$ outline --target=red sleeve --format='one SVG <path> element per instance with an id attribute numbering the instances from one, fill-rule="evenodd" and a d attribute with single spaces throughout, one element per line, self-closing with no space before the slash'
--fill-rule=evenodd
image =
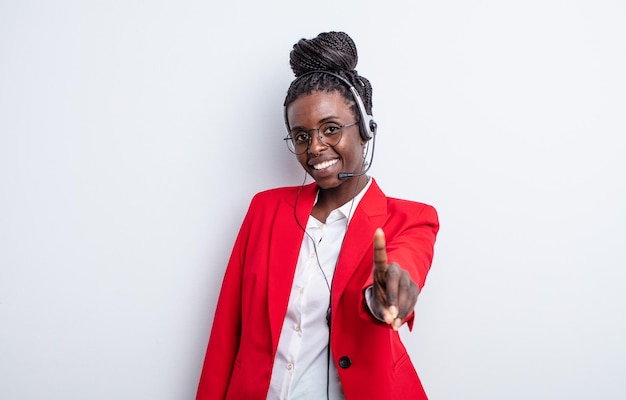
<path id="1" fill-rule="evenodd" d="M 386 237 L 388 260 L 389 263 L 395 262 L 410 273 L 413 280 L 421 290 L 425 283 L 426 277 L 432 263 L 434 251 L 434 245 L 439 226 L 438 217 L 435 209 L 432 206 L 424 205 L 421 211 L 415 218 L 404 230 L 391 237 Z"/>
<path id="2" fill-rule="evenodd" d="M 392 216 L 386 225 L 382 227 L 385 232 L 388 263 L 396 263 L 402 268 L 408 271 L 412 279 L 418 286 L 421 292 L 433 259 L 435 239 L 439 229 L 439 224 L 436 210 L 431 206 L 419 203 L 420 209 L 405 210 L 399 215 Z M 364 296 L 366 288 L 373 285 L 373 277 L 371 274 L 362 290 Z M 410 330 L 413 325 L 414 313 L 405 320 Z M 367 307 L 365 298 L 363 304 Z M 368 308 L 367 315 L 371 314 Z"/>
<path id="3" fill-rule="evenodd" d="M 226 395 L 239 346 L 241 331 L 241 293 L 243 268 L 253 212 L 255 203 L 253 199 L 239 232 L 226 269 L 216 309 L 209 341 L 197 392 L 196 400 L 223 400 Z"/>

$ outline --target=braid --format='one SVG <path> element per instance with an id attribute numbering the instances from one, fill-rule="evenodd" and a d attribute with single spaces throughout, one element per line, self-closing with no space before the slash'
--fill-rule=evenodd
<path id="1" fill-rule="evenodd" d="M 290 54 L 290 64 L 296 78 L 291 84 L 288 90 L 284 105 L 287 106 L 300 96 L 317 91 L 324 91 L 328 92 L 337 91 L 349 102 L 353 102 L 353 98 L 351 93 L 344 83 L 331 75 L 325 74 L 323 72 L 303 75 L 312 71 L 325 71 L 332 72 L 342 77 L 352 84 L 361 97 L 368 113 L 372 114 L 372 88 L 370 83 L 366 78 L 359 76 L 355 68 L 358 61 L 357 49 L 353 40 L 344 32 L 325 32 L 312 39 L 302 39 L 295 44 Z M 359 115 L 355 103 L 352 108 L 355 115 Z"/>
<path id="2" fill-rule="evenodd" d="M 353 70 L 345 74 L 347 79 L 355 88 L 361 97 L 365 106 L 366 110 L 369 114 L 372 114 L 372 88 L 371 84 L 367 78 L 358 75 L 357 71 Z"/>

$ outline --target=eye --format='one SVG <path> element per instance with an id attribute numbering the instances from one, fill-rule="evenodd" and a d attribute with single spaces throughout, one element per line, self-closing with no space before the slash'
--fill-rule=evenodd
<path id="1" fill-rule="evenodd" d="M 328 124 L 330 125 L 325 125 L 322 129 L 322 133 L 326 136 L 332 136 L 340 132 L 342 127 L 340 125 L 334 124 Z"/>
<path id="2" fill-rule="evenodd" d="M 310 139 L 310 137 L 309 133 L 304 131 L 299 131 L 301 132 L 296 132 L 292 133 L 292 135 L 293 139 L 296 144 L 301 144 L 308 143 Z"/>

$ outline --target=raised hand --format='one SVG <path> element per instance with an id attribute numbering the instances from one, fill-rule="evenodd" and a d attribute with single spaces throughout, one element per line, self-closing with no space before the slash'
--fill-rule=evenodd
<path id="1" fill-rule="evenodd" d="M 372 305 L 373 312 L 381 319 L 392 326 L 393 330 L 398 330 L 406 318 L 413 312 L 419 292 L 419 288 L 411 278 L 408 272 L 404 270 L 396 263 L 387 264 L 387 256 L 385 236 L 382 229 L 378 228 L 374 235 L 374 259 Z"/>

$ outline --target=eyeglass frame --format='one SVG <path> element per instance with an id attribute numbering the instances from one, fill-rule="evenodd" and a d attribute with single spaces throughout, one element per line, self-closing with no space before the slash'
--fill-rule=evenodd
<path id="1" fill-rule="evenodd" d="M 333 147 L 339 144 L 343 136 L 343 128 L 350 127 L 359 124 L 360 121 L 354 121 L 356 122 L 340 125 L 335 126 L 339 131 L 340 136 L 338 141 L 333 145 L 328 144 L 323 140 L 321 132 L 321 128 L 325 125 L 334 124 L 333 122 L 326 122 L 322 124 L 317 128 L 312 128 L 307 130 L 303 129 L 297 129 L 293 131 L 288 133 L 288 136 L 283 139 L 291 153 L 296 155 L 300 155 L 306 153 L 309 149 L 311 145 L 313 135 L 310 134 L 311 131 L 317 131 L 317 138 L 324 146 Z M 309 135 L 308 141 L 306 148 L 301 152 L 296 152 L 296 147 L 295 138 L 293 137 L 293 133 L 305 133 Z M 293 149 L 288 145 L 291 140 Z"/>

